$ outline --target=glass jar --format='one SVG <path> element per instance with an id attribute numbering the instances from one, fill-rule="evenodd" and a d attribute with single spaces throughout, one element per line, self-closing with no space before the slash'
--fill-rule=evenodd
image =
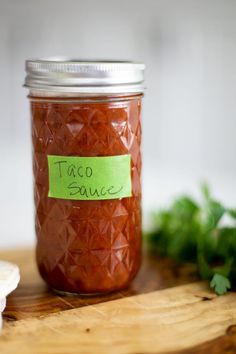
<path id="1" fill-rule="evenodd" d="M 45 60 L 27 60 L 26 65 L 27 75 L 25 85 L 29 90 L 29 97 L 31 106 L 33 153 L 35 220 L 37 240 L 36 254 L 39 271 L 42 277 L 52 289 L 62 293 L 93 294 L 110 292 L 126 287 L 135 276 L 140 266 L 141 254 L 141 186 L 140 182 L 141 166 L 141 125 L 140 120 L 143 85 L 144 65 L 140 63 L 126 62 L 85 62 L 74 60 L 47 59 Z"/>

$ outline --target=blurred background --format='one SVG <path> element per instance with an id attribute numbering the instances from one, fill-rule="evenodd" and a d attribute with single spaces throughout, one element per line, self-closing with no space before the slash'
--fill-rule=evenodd
<path id="1" fill-rule="evenodd" d="M 0 75 L 1 79 L 0 92 L 0 149 L 1 153 L 0 172 L 0 248 L 34 244 L 33 204 L 31 158 L 31 141 L 29 109 L 26 90 L 21 87 L 24 81 L 24 62 L 26 58 L 61 55 L 92 59 L 127 59 L 145 62 L 147 68 L 146 75 L 146 90 L 143 113 L 143 205 L 145 225 L 148 226 L 148 216 L 151 210 L 167 204 L 172 197 L 183 192 L 197 194 L 200 180 L 207 180 L 218 198 L 232 206 L 236 206 L 236 69 L 236 0 L 98 0 L 39 0 L 0 0 Z"/>

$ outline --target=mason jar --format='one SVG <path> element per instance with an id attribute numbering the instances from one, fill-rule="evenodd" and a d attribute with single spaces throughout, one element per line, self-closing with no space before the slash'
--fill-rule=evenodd
<path id="1" fill-rule="evenodd" d="M 60 293 L 94 294 L 111 292 L 126 287 L 136 275 L 140 266 L 141 256 L 141 153 L 140 149 L 141 137 L 141 124 L 140 119 L 143 93 L 144 71 L 144 64 L 125 61 L 84 61 L 49 58 L 26 61 L 26 75 L 25 85 L 29 90 L 32 125 L 35 218 L 35 226 L 37 239 L 36 254 L 38 268 L 42 277 L 51 288 Z"/>

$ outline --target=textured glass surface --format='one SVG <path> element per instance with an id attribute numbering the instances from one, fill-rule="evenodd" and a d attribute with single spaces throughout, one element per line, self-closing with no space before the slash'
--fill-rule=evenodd
<path id="1" fill-rule="evenodd" d="M 41 100 L 31 101 L 33 150 L 34 152 L 33 161 L 35 181 L 35 196 L 37 247 L 37 261 L 41 275 L 51 287 L 63 291 L 82 293 L 106 292 L 118 289 L 127 285 L 137 272 L 140 264 L 141 232 L 141 188 L 140 184 L 141 162 L 140 146 L 141 134 L 140 116 L 141 104 L 141 97 L 135 96 L 122 101 L 111 101 L 87 103 L 62 100 L 58 102 Z M 78 156 L 109 156 L 118 155 L 131 153 L 132 197 L 113 200 L 85 201 L 77 201 L 48 198 L 48 176 L 47 155 Z"/>

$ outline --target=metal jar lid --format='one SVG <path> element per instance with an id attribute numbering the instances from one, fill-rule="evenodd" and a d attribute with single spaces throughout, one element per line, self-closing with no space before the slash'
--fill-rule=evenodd
<path id="1" fill-rule="evenodd" d="M 26 71 L 27 75 L 25 81 L 25 86 L 31 91 L 55 93 L 99 94 L 136 93 L 144 92 L 144 74 L 145 64 L 128 61 L 82 61 L 75 59 L 53 58 L 46 58 L 44 59 L 34 59 L 26 61 Z"/>

